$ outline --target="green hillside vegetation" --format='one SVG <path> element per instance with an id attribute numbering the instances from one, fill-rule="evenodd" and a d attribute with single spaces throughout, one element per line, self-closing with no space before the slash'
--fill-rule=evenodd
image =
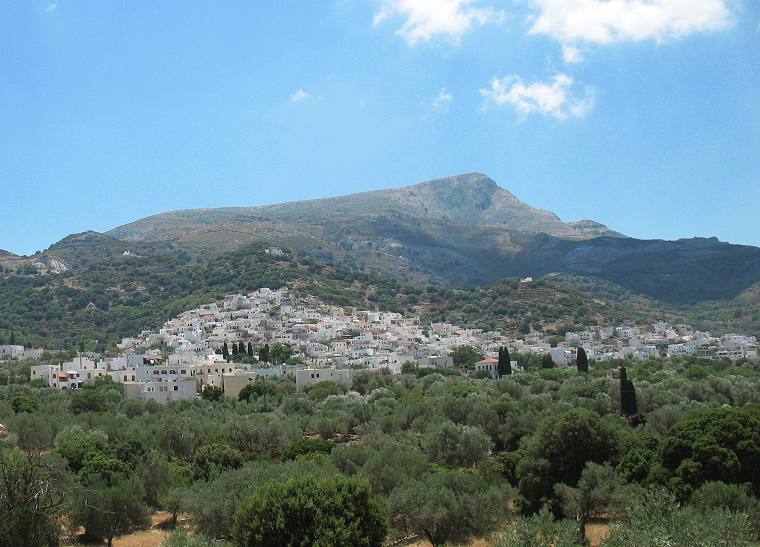
<path id="1" fill-rule="evenodd" d="M 523 334 L 535 329 L 562 335 L 569 330 L 583 329 L 587 325 L 630 323 L 641 324 L 672 315 L 656 302 L 627 293 L 614 299 L 585 292 L 573 286 L 550 277 L 523 284 L 516 278 L 508 278 L 485 286 L 466 289 L 427 289 L 418 307 L 424 316 L 433 320 Z"/>
<path id="2" fill-rule="evenodd" d="M 692 324 L 701 326 L 706 329 L 717 331 L 724 331 L 745 332 L 760 336 L 760 282 L 744 291 L 735 298 L 728 301 L 722 300 L 710 301 L 697 304 L 686 311 L 686 315 Z"/>
<path id="3" fill-rule="evenodd" d="M 665 305 L 657 301 L 635 293 L 611 282 L 595 278 L 564 274 L 551 274 L 548 279 L 568 289 L 572 289 L 633 310 L 638 310 L 645 313 L 649 310 L 659 310 L 662 317 L 672 321 L 682 320 L 696 328 L 720 334 L 728 332 L 742 333 L 760 336 L 760 284 L 756 284 L 743 291 L 736 297 L 726 300 L 711 300 L 689 305 Z"/>
<path id="4" fill-rule="evenodd" d="M 295 255 L 273 256 L 265 252 L 266 244 L 258 243 L 207 261 L 183 253 L 159 254 L 148 257 L 115 255 L 102 257 L 73 271 L 42 276 L 10 275 L 0 278 L 0 342 L 9 339 L 12 330 L 20 343 L 56 349 L 78 348 L 83 342 L 88 349 L 111 347 L 119 338 L 135 335 L 145 329 L 154 329 L 185 310 L 222 299 L 226 294 L 251 291 L 263 287 L 277 288 L 285 286 L 298 293 L 317 297 L 328 303 L 365 309 L 378 309 L 418 315 L 426 322 L 440 321 L 516 334 L 539 330 L 559 335 L 591 325 L 628 323 L 645 324 L 661 319 L 690 322 L 693 326 L 719 333 L 730 331 L 760 334 L 760 288 L 754 286 L 732 301 L 719 301 L 676 309 L 606 281 L 587 277 L 555 274 L 524 284 L 516 278 L 507 278 L 485 286 L 459 289 L 436 286 L 421 287 L 403 284 L 392 277 L 360 273 L 345 267 Z"/>
<path id="5" fill-rule="evenodd" d="M 225 294 L 250 291 L 263 287 L 278 288 L 286 285 L 296 292 L 317 297 L 331 304 L 418 314 L 426 321 L 448 321 L 464 325 L 515 332 L 543 328 L 560 332 L 568 326 L 625 321 L 649 322 L 662 316 L 660 310 L 644 300 L 610 302 L 548 280 L 523 285 L 516 279 L 506 279 L 485 287 L 459 290 L 439 287 L 423 288 L 403 285 L 391 277 L 357 273 L 346 268 L 289 254 L 277 257 L 266 253 L 264 244 L 254 244 L 245 248 L 205 262 L 183 255 L 164 254 L 150 257 L 113 256 L 62 274 L 41 276 L 6 276 L 0 280 L 0 336 L 8 337 L 13 329 L 22 342 L 58 349 L 77 347 L 84 341 L 88 348 L 108 348 L 122 337 L 134 335 L 145 329 L 154 329 L 185 310 L 222 299 Z"/>
<path id="6" fill-rule="evenodd" d="M 760 362 L 743 360 L 734 363 L 682 359 L 590 364 L 589 372 L 554 368 L 514 355 L 527 368 L 494 381 L 415 371 L 405 374 L 358 374 L 348 395 L 346 388 L 327 382 L 298 393 L 292 378 L 265 381 L 267 396 L 177 402 L 166 406 L 123 398 L 120 384 L 104 381 L 74 393 L 35 386 L 22 371 L 9 386 L 0 386 L 0 422 L 6 427 L 0 441 L 0 545 L 57 545 L 84 529 L 84 541 L 105 541 L 146 527 L 154 509 L 188 517 L 166 545 L 380 545 L 408 538 L 427 539 L 435 545 L 467 543 L 475 537 L 489 537 L 504 547 L 528 545 L 587 546 L 584 530 L 589 522 L 610 522 L 611 534 L 602 545 L 753 545 L 760 537 L 760 479 L 756 463 L 760 457 Z M 622 417 L 620 366 L 625 366 L 638 414 Z"/>
<path id="7" fill-rule="evenodd" d="M 290 255 L 275 257 L 265 253 L 262 245 L 255 245 L 208 262 L 195 262 L 188 256 L 161 255 L 148 257 L 130 257 L 120 256 L 106 259 L 73 272 L 46 276 L 8 276 L 0 280 L 0 332 L 13 329 L 22 333 L 26 342 L 53 348 L 73 346 L 84 340 L 102 347 L 147 328 L 155 328 L 184 310 L 221 299 L 228 293 L 254 290 L 261 287 L 278 288 L 301 279 L 312 294 L 338 304 L 359 304 L 365 302 L 370 286 L 366 277 L 357 276 L 346 270 L 306 261 L 299 261 Z M 398 286 L 390 280 L 379 278 L 373 280 L 372 289 L 384 305 L 397 309 L 395 292 L 385 287 L 386 282 L 392 287 Z"/>
<path id="8" fill-rule="evenodd" d="M 674 241 L 629 239 L 594 221 L 563 222 L 551 212 L 531 207 L 481 173 L 469 173 L 400 188 L 374 191 L 331 198 L 255 207 L 184 210 L 158 214 L 109 231 L 111 242 L 123 240 L 125 244 L 169 245 L 206 258 L 237 249 L 244 245 L 265 238 L 273 244 L 316 259 L 326 259 L 366 273 L 381 273 L 415 285 L 439 284 L 450 287 L 482 286 L 507 277 L 541 277 L 556 271 L 608 280 L 637 293 L 680 307 L 709 300 L 730 300 L 760 280 L 760 248 L 729 244 L 714 238 L 693 238 Z"/>

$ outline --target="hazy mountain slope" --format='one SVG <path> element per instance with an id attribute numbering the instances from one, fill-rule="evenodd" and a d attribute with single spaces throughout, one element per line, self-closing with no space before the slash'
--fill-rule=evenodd
<path id="1" fill-rule="evenodd" d="M 598 277 L 614 282 L 637 293 L 675 304 L 688 304 L 711 299 L 732 299 L 760 280 L 760 248 L 719 242 L 716 238 L 697 238 L 673 241 L 602 237 L 586 241 L 569 241 L 540 235 L 532 240 L 509 261 L 510 267 L 530 269 L 537 275 L 553 272 L 572 273 Z"/>
<path id="2" fill-rule="evenodd" d="M 467 174 L 396 189 L 374 191 L 340 197 L 256 207 L 177 211 L 149 217 L 102 234 L 88 232 L 68 237 L 34 258 L 35 262 L 10 270 L 32 275 L 66 267 L 75 269 L 128 253 L 127 257 L 167 254 L 182 258 L 206 261 L 259 241 L 292 250 L 296 254 L 343 265 L 357 272 L 387 275 L 415 285 L 440 284 L 451 287 L 469 287 L 487 284 L 509 276 L 541 276 L 556 272 L 591 276 L 613 282 L 633 292 L 681 307 L 703 301 L 732 300 L 760 280 L 760 248 L 727 244 L 713 238 L 672 241 L 627 239 L 592 220 L 565 224 L 553 214 L 525 204 L 483 174 Z"/>
<path id="3" fill-rule="evenodd" d="M 115 229 L 108 233 L 118 239 L 137 240 L 187 237 L 188 231 L 202 231 L 209 227 L 229 230 L 238 225 L 245 231 L 252 224 L 287 221 L 302 224 L 330 225 L 338 219 L 381 216 L 391 214 L 444 221 L 452 224 L 490 226 L 532 233 L 542 232 L 561 237 L 583 238 L 616 234 L 602 225 L 589 221 L 574 223 L 563 223 L 554 213 L 534 208 L 524 203 L 483 174 L 471 173 L 422 183 L 402 188 L 367 192 L 338 197 L 254 207 L 188 210 L 159 214 Z"/>

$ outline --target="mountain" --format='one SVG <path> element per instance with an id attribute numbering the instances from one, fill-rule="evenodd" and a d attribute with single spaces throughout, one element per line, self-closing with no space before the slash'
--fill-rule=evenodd
<path id="1" fill-rule="evenodd" d="M 528 206 L 483 174 L 465 174 L 402 188 L 268 206 L 177 211 L 149 217 L 105 233 L 87 232 L 71 235 L 30 258 L 0 253 L 0 329 L 15 329 L 44 342 L 84 338 L 103 340 L 153 327 L 187 307 L 221 297 L 223 293 L 284 284 L 334 303 L 410 311 L 431 320 L 447 320 L 492 328 L 525 328 L 525 322 L 546 327 L 602 321 L 647 321 L 663 317 L 691 321 L 699 328 L 760 333 L 760 248 L 723 243 L 712 237 L 673 241 L 641 240 L 624 236 L 595 221 L 563 222 L 555 214 Z M 516 278 L 532 276 L 542 285 L 527 290 Z M 264 250 L 273 245 L 286 250 L 281 261 Z"/>
<path id="2" fill-rule="evenodd" d="M 425 182 L 399 189 L 379 190 L 345 196 L 254 207 L 186 210 L 155 215 L 112 230 L 109 234 L 117 238 L 130 241 L 159 240 L 181 237 L 190 241 L 196 241 L 200 233 L 216 234 L 226 229 L 233 233 L 250 233 L 249 226 L 273 222 L 293 222 L 301 224 L 330 225 L 342 219 L 369 218 L 389 216 L 431 220 L 457 225 L 486 226 L 522 232 L 543 233 L 566 238 L 584 238 L 616 234 L 603 225 L 590 221 L 564 223 L 555 214 L 529 206 L 486 176 L 477 172 Z"/>
<path id="3" fill-rule="evenodd" d="M 164 243 L 176 246 L 203 257 L 212 257 L 255 241 L 267 241 L 311 257 L 341 263 L 359 271 L 382 273 L 416 284 L 437 282 L 452 286 L 468 286 L 487 283 L 498 278 L 483 258 L 494 254 L 508 257 L 520 250 L 532 235 L 543 233 L 569 240 L 581 240 L 599 236 L 616 236 L 620 235 L 593 221 L 565 223 L 552 213 L 531 207 L 484 175 L 475 173 L 430 181 L 403 188 L 368 192 L 339 197 L 255 207 L 189 210 L 166 213 L 146 218 L 110 231 L 109 235 L 124 241 Z"/>
<path id="4" fill-rule="evenodd" d="M 454 287 L 480 286 L 508 276 L 542 276 L 556 271 L 600 278 L 647 296 L 680 305 L 715 299 L 734 298 L 760 280 L 760 248 L 723 243 L 712 237 L 672 241 L 627 238 L 594 221 L 562 222 L 555 214 L 529 206 L 483 174 L 473 173 L 425 182 L 398 189 L 372 191 L 340 197 L 256 207 L 188 210 L 155 215 L 112 230 L 108 235 L 133 243 L 152 243 L 173 246 L 204 257 L 212 257 L 255 241 L 267 241 L 308 256 L 344 264 L 356 270 L 389 275 L 414 284 L 439 283 Z"/>

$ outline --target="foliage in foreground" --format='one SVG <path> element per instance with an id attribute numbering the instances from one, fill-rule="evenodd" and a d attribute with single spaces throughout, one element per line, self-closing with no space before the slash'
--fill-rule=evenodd
<path id="1" fill-rule="evenodd" d="M 368 483 L 358 478 L 332 477 L 320 480 L 308 477 L 295 477 L 285 482 L 272 482 L 263 486 L 241 504 L 236 514 L 233 534 L 235 545 L 249 547 L 279 547 L 284 545 L 325 547 L 343 545 L 380 547 L 388 531 L 383 507 L 371 496 Z"/>

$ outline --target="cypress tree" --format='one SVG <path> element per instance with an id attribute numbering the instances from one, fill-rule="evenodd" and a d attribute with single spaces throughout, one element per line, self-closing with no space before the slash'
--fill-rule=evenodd
<path id="1" fill-rule="evenodd" d="M 551 356 L 551 354 L 547 353 L 543 355 L 542 362 L 542 368 L 546 369 L 555 368 L 555 364 Z"/>
<path id="2" fill-rule="evenodd" d="M 15 331 L 12 330 L 11 332 L 10 341 L 10 345 L 15 345 L 16 339 L 15 335 Z"/>
<path id="3" fill-rule="evenodd" d="M 579 346 L 577 350 L 576 364 L 578 372 L 584 373 L 588 372 L 588 358 L 584 348 Z"/>
<path id="4" fill-rule="evenodd" d="M 253 357 L 253 348 L 251 342 L 248 342 L 247 349 L 247 354 L 251 357 Z"/>
<path id="5" fill-rule="evenodd" d="M 638 413 L 636 392 L 632 381 L 628 380 L 626 368 L 621 366 L 620 373 L 620 395 L 621 413 L 623 416 L 630 417 L 635 415 Z"/>
<path id="6" fill-rule="evenodd" d="M 507 347 L 500 347 L 499 350 L 498 364 L 497 366 L 498 376 L 501 377 L 512 374 L 511 362 L 511 358 Z"/>
<path id="7" fill-rule="evenodd" d="M 238 353 L 238 347 L 237 343 L 233 342 L 232 345 L 232 353 L 233 355 L 237 355 Z"/>
<path id="8" fill-rule="evenodd" d="M 269 346 L 270 345 L 266 344 L 260 348 L 259 353 L 259 361 L 264 362 L 269 362 Z"/>
<path id="9" fill-rule="evenodd" d="M 229 359 L 229 349 L 226 341 L 225 341 L 222 348 L 222 354 L 224 359 L 227 360 Z"/>
<path id="10" fill-rule="evenodd" d="M 245 343 L 242 341 L 240 341 L 239 344 L 238 349 L 238 353 L 241 354 L 246 354 L 247 352 Z"/>

